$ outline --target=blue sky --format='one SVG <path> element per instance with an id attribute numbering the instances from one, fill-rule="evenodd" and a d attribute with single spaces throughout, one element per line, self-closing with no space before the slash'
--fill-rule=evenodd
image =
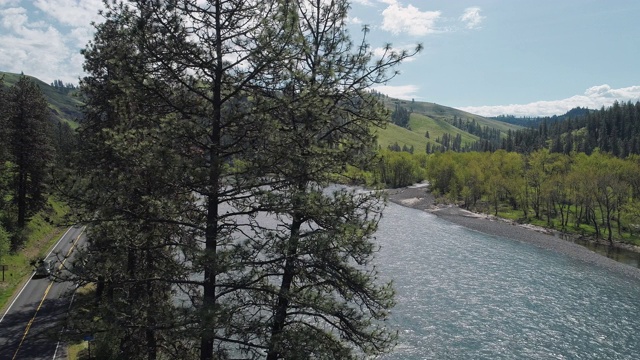
<path id="1" fill-rule="evenodd" d="M 400 66 L 401 74 L 377 90 L 394 97 L 439 103 L 483 115 L 513 114 L 518 116 L 560 114 L 576 106 L 595 108 L 609 105 L 614 101 L 639 101 L 640 95 L 640 0 L 472 0 L 352 0 L 349 22 L 355 41 L 362 35 L 359 30 L 365 23 L 370 27 L 369 42 L 375 49 L 389 42 L 396 48 L 410 48 L 421 42 L 425 50 Z M 92 36 L 91 21 L 101 21 L 97 14 L 101 0 L 0 0 L 0 70 L 29 74 L 48 82 L 58 79 L 75 84 L 82 73 L 82 57 L 78 52 Z"/>

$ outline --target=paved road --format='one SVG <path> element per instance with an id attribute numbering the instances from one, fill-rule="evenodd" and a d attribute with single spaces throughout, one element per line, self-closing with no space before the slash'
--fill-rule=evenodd
<path id="1" fill-rule="evenodd" d="M 61 355 L 61 346 L 58 342 L 61 328 L 56 324 L 65 315 L 69 305 L 69 297 L 64 295 L 74 286 L 69 283 L 54 282 L 47 278 L 36 278 L 32 277 L 25 285 L 4 314 L 0 314 L 0 359 L 4 360 L 23 359 L 59 359 Z M 71 227 L 59 240 L 46 258 L 56 261 L 55 270 L 62 269 L 75 248 L 83 239 L 84 227 Z"/>

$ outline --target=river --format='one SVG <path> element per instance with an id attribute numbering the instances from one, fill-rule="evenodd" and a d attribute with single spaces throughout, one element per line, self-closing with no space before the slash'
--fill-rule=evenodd
<path id="1" fill-rule="evenodd" d="M 640 319 L 640 281 L 619 273 L 523 242 L 483 234 L 449 223 L 431 214 L 390 203 L 386 209 L 376 237 L 382 247 L 377 262 L 384 279 L 393 280 L 397 295 L 397 304 L 392 313 L 391 325 L 400 332 L 399 344 L 394 352 L 381 358 L 385 360 L 442 359 L 637 359 L 640 355 Z"/>

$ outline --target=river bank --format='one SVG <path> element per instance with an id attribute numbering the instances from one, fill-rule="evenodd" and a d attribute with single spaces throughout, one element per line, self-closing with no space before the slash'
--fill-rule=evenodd
<path id="1" fill-rule="evenodd" d="M 538 246 L 565 254 L 573 258 L 591 263 L 640 279 L 640 269 L 621 263 L 592 251 L 581 245 L 569 241 L 563 240 L 558 232 L 551 230 L 526 224 L 521 224 L 484 214 L 478 214 L 465 210 L 453 205 L 438 205 L 434 196 L 428 191 L 428 187 L 424 183 L 410 187 L 386 190 L 390 201 L 400 205 L 429 212 L 443 219 L 455 224 L 477 231 L 492 235 L 504 237 L 524 242 L 532 243 Z"/>

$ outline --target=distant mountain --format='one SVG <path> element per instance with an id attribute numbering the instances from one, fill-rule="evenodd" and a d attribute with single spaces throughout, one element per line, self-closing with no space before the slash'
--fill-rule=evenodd
<path id="1" fill-rule="evenodd" d="M 511 115 L 502 115 L 495 117 L 490 117 L 492 119 L 504 122 L 511 124 L 519 125 L 525 127 L 538 127 L 545 120 L 548 124 L 565 120 L 571 118 L 581 117 L 587 115 L 591 112 L 596 111 L 586 108 L 577 107 L 570 110 L 566 113 L 562 115 L 556 115 L 549 117 L 518 117 Z"/>
<path id="2" fill-rule="evenodd" d="M 609 153 L 618 157 L 625 158 L 631 155 L 640 155 L 640 102 L 632 103 L 633 102 L 621 103 L 615 102 L 611 107 L 598 110 L 593 110 L 578 108 L 560 116 L 537 118 L 531 126 L 512 133 L 510 137 L 504 141 L 503 148 L 508 151 L 526 153 L 545 148 L 551 152 L 569 154 L 576 152 L 590 154 L 597 149 L 602 152 Z"/>
<path id="3" fill-rule="evenodd" d="M 77 127 L 77 121 L 81 118 L 82 114 L 79 107 L 83 103 L 75 96 L 75 92 L 70 92 L 66 89 L 56 88 L 34 77 L 26 75 L 31 79 L 39 86 L 49 104 L 52 115 L 52 121 L 55 123 L 66 123 L 73 128 Z M 12 87 L 18 80 L 21 75 L 7 72 L 0 72 L 0 77 L 4 77 L 4 87 Z"/>
<path id="4" fill-rule="evenodd" d="M 375 92 L 374 93 L 392 113 L 393 118 L 397 118 L 393 114 L 397 112 L 409 114 L 405 126 L 390 124 L 386 129 L 378 131 L 378 143 L 382 148 L 395 147 L 413 147 L 415 152 L 423 152 L 429 148 L 432 152 L 440 150 L 455 150 L 459 151 L 474 150 L 489 150 L 500 146 L 501 140 L 507 137 L 508 132 L 519 130 L 522 126 L 484 117 L 453 108 L 430 102 L 410 101 L 391 98 Z"/>

